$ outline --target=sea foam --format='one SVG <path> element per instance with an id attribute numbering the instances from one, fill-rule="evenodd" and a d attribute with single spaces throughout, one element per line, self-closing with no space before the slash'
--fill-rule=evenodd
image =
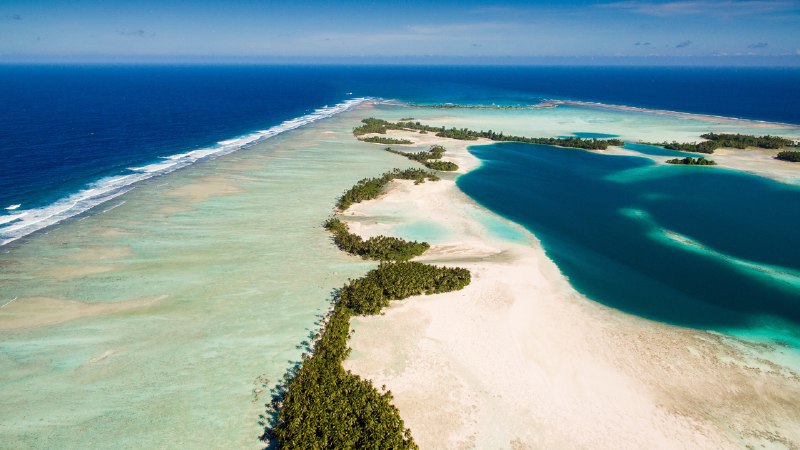
<path id="1" fill-rule="evenodd" d="M 119 196 L 134 188 L 135 184 L 151 178 L 169 173 L 197 162 L 227 154 L 246 147 L 257 142 L 343 112 L 369 100 L 368 98 L 354 98 L 335 105 L 319 108 L 306 115 L 288 120 L 270 128 L 230 139 L 219 141 L 214 145 L 204 148 L 162 157 L 159 161 L 147 165 L 129 168 L 127 174 L 106 177 L 90 184 L 83 189 L 46 206 L 27 210 L 18 210 L 20 205 L 12 205 L 6 208 L 10 214 L 0 215 L 0 247 L 49 226 L 83 213 L 96 206 Z"/>

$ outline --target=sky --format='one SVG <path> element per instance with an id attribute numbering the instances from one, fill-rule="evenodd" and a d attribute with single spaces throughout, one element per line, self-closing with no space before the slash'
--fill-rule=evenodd
<path id="1" fill-rule="evenodd" d="M 513 60 L 603 59 L 718 60 L 776 58 L 800 63 L 800 0 L 732 0 L 514 1 L 496 2 L 465 0 L 345 1 L 297 0 L 292 1 L 246 0 L 215 1 L 139 0 L 0 0 L 0 61 L 29 60 L 90 60 L 141 61 L 246 60 L 293 58 L 309 60 L 363 59 L 458 58 L 476 62 L 509 58 Z"/>

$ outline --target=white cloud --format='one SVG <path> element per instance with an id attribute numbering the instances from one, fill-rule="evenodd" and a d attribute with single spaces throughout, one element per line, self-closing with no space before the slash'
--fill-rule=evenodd
<path id="1" fill-rule="evenodd" d="M 626 10 L 643 15 L 661 16 L 701 15 L 718 16 L 748 15 L 787 11 L 800 8 L 798 1 L 788 0 L 724 0 L 720 1 L 700 0 L 675 1 L 662 3 L 637 0 L 629 0 L 598 5 L 599 7 Z"/>

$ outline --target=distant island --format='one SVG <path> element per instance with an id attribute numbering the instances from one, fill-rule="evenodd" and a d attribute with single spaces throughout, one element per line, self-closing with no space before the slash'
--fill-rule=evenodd
<path id="1" fill-rule="evenodd" d="M 396 139 L 384 137 L 376 136 L 369 137 L 360 139 L 362 141 L 370 143 L 384 144 L 395 145 L 403 145 L 412 144 L 413 142 L 409 140 L 403 139 Z"/>
<path id="2" fill-rule="evenodd" d="M 703 157 L 695 158 L 689 157 L 684 158 L 678 158 L 666 160 L 667 164 L 683 165 L 700 166 L 708 166 L 717 165 L 717 163 L 711 160 L 708 160 Z"/>
<path id="3" fill-rule="evenodd" d="M 649 143 L 649 145 L 656 145 L 672 150 L 711 154 L 718 148 L 731 148 L 744 149 L 748 148 L 775 149 L 779 149 L 787 147 L 798 147 L 798 144 L 789 139 L 771 135 L 759 136 L 740 134 L 728 134 L 707 133 L 699 136 L 707 141 L 688 143 L 681 143 L 676 141 L 657 143 Z"/>
<path id="4" fill-rule="evenodd" d="M 510 135 L 506 135 L 502 132 L 486 131 L 476 131 L 465 128 L 458 129 L 454 127 L 449 129 L 445 127 L 434 127 L 411 121 L 391 123 L 385 120 L 373 118 L 362 119 L 363 125 L 353 128 L 353 134 L 357 137 L 370 133 L 384 134 L 389 130 L 413 130 L 421 132 L 433 132 L 438 137 L 449 138 L 459 140 L 477 140 L 481 138 L 499 142 L 516 142 L 591 150 L 604 150 L 611 146 L 621 146 L 625 143 L 620 139 L 572 138 L 534 138 Z"/>
<path id="5" fill-rule="evenodd" d="M 459 290 L 470 284 L 471 275 L 468 269 L 436 266 L 408 260 L 423 253 L 431 247 L 428 243 L 383 236 L 374 237 L 366 240 L 350 232 L 346 223 L 335 215 L 325 222 L 324 228 L 333 233 L 333 241 L 342 251 L 368 259 L 380 261 L 380 265 L 360 278 L 350 280 L 334 294 L 333 307 L 307 349 L 300 364 L 287 372 L 282 382 L 276 386 L 272 400 L 267 406 L 267 413 L 272 419 L 266 422 L 261 440 L 275 442 L 279 448 L 295 449 L 328 448 L 370 448 L 419 449 L 393 403 L 391 391 L 376 388 L 371 381 L 345 370 L 341 363 L 351 354 L 347 342 L 351 335 L 350 320 L 353 315 L 376 315 L 393 300 L 400 300 L 417 295 L 442 293 Z M 421 169 L 395 169 L 376 178 L 362 179 L 340 197 L 336 205 L 340 213 L 358 202 L 377 198 L 389 182 L 396 179 L 413 180 L 416 185 L 426 180 L 439 181 L 438 177 Z M 445 148 L 435 145 L 426 155 L 441 157 Z"/>
<path id="6" fill-rule="evenodd" d="M 557 106 L 552 103 L 542 103 L 534 105 L 475 105 L 450 103 L 438 104 L 429 104 L 409 103 L 408 106 L 418 108 L 447 109 L 482 109 L 505 110 L 529 110 L 547 108 L 553 108 Z"/>

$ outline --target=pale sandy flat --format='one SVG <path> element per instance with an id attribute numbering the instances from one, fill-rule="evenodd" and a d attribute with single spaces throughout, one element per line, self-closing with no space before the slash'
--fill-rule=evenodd
<path id="1" fill-rule="evenodd" d="M 225 195 L 229 195 L 242 192 L 242 190 L 234 185 L 222 175 L 209 175 L 200 177 L 197 182 L 185 185 L 170 191 L 165 195 L 172 197 L 178 197 L 193 202 L 200 202 L 215 196 Z"/>
<path id="2" fill-rule="evenodd" d="M 37 327 L 58 324 L 79 319 L 103 315 L 134 311 L 144 309 L 163 301 L 168 296 L 144 297 L 121 302 L 109 303 L 87 303 L 78 301 L 40 297 L 33 297 L 17 298 L 9 301 L 0 307 L 0 329 L 12 329 Z"/>
<path id="3" fill-rule="evenodd" d="M 364 236 L 389 233 L 399 220 L 425 220 L 446 227 L 452 234 L 419 260 L 471 269 L 472 283 L 461 292 L 417 297 L 394 303 L 383 315 L 354 319 L 353 355 L 344 363 L 348 369 L 390 389 L 401 414 L 422 449 L 480 448 L 735 448 L 750 445 L 756 448 L 800 448 L 800 381 L 796 374 L 757 355 L 759 348 L 714 334 L 668 326 L 627 315 L 592 302 L 574 290 L 533 236 L 526 232 L 528 243 L 494 239 L 475 217 L 476 213 L 490 214 L 466 197 L 451 180 L 415 185 L 409 182 L 393 182 L 387 194 L 378 199 L 352 206 L 344 216 L 353 231 Z M 442 143 L 448 150 L 447 157 L 467 171 L 479 162 L 466 151 L 466 143 L 405 132 L 392 132 L 389 136 L 402 136 L 421 144 Z"/>
<path id="4" fill-rule="evenodd" d="M 735 170 L 771 179 L 788 184 L 800 184 L 800 163 L 782 161 L 775 158 L 779 150 L 751 149 L 737 149 L 719 148 L 711 155 L 697 154 L 692 157 L 704 157 L 717 163 L 719 166 L 702 168 L 713 170 L 718 167 Z M 674 158 L 666 156 L 643 155 L 634 151 L 617 147 L 611 147 L 603 153 L 613 155 L 625 155 L 646 157 L 662 164 L 666 164 L 666 160 Z"/>

